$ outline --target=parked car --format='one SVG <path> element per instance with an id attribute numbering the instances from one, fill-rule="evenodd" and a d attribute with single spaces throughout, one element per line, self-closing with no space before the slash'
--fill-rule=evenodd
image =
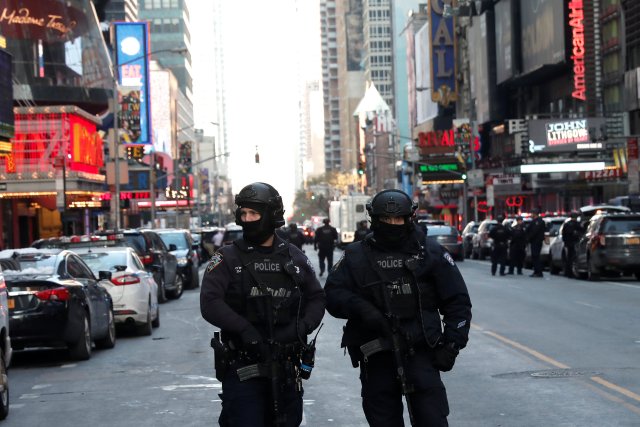
<path id="1" fill-rule="evenodd" d="M 152 335 L 152 327 L 158 327 L 160 323 L 158 297 L 158 288 L 152 274 L 146 271 L 134 249 L 127 247 L 98 247 L 96 248 L 78 248 L 74 250 L 85 262 L 96 276 L 100 277 L 101 285 L 110 293 L 114 307 L 114 313 L 116 325 L 126 325 L 134 327 L 140 335 Z"/>
<path id="2" fill-rule="evenodd" d="M 175 250 L 170 251 L 177 257 L 178 274 L 182 275 L 185 285 L 190 289 L 198 288 L 200 283 L 199 279 L 197 257 L 196 251 L 198 247 L 194 242 L 189 231 L 182 229 L 164 229 L 156 231 L 167 247 L 175 246 Z"/>
<path id="3" fill-rule="evenodd" d="M 477 232 L 479 227 L 479 223 L 474 221 L 470 221 L 465 227 L 462 232 L 463 248 L 464 256 L 467 258 L 471 257 L 472 251 L 472 243 L 473 237 Z"/>
<path id="4" fill-rule="evenodd" d="M 127 245 L 133 248 L 140 258 L 146 270 L 152 273 L 158 286 L 158 301 L 161 303 L 167 302 L 167 298 L 178 299 L 183 293 L 184 284 L 182 275 L 178 274 L 178 268 L 177 257 L 171 252 L 178 248 L 171 245 L 167 247 L 156 231 L 150 230 L 124 230 L 123 235 Z"/>
<path id="5" fill-rule="evenodd" d="M 13 354 L 10 337 L 10 325 L 8 305 L 8 292 L 3 273 L 4 267 L 10 267 L 7 269 L 20 269 L 15 260 L 7 259 L 0 259 L 0 388 L 0 420 L 4 419 L 8 416 L 9 410 L 9 383 L 7 370 L 10 365 Z"/>
<path id="6" fill-rule="evenodd" d="M 493 244 L 493 239 L 489 237 L 489 232 L 497 225 L 497 221 L 492 219 L 485 219 L 480 224 L 478 228 L 477 234 L 472 237 L 472 253 L 471 255 L 473 259 L 483 259 L 490 254 Z"/>
<path id="7" fill-rule="evenodd" d="M 29 347 L 67 347 L 72 359 L 85 360 L 91 358 L 92 342 L 99 348 L 113 348 L 116 342 L 115 327 L 112 299 L 107 290 L 103 288 L 86 263 L 76 254 L 68 250 L 27 248 L 15 250 L 7 250 L 0 252 L 0 258 L 14 257 L 19 263 L 21 271 L 9 270 L 4 272 L 5 280 L 9 293 L 8 305 L 10 316 L 10 335 L 13 348 L 19 350 Z"/>
<path id="8" fill-rule="evenodd" d="M 451 255 L 456 261 L 464 261 L 464 257 L 462 237 L 458 230 L 455 227 L 447 225 L 429 225 L 427 229 L 427 234 L 426 236 L 427 240 L 431 240 L 436 242 L 443 246 Z"/>
<path id="9" fill-rule="evenodd" d="M 602 274 L 612 273 L 621 274 L 635 274 L 636 278 L 640 281 L 640 214 L 605 214 L 592 215 L 585 233 L 576 245 L 576 256 L 573 263 L 573 274 L 578 277 L 585 277 L 591 280 L 598 280 Z"/>

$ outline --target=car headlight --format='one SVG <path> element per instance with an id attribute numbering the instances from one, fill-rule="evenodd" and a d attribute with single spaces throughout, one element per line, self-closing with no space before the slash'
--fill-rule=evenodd
<path id="1" fill-rule="evenodd" d="M 177 260 L 178 266 L 182 267 L 187 265 L 188 261 L 189 260 L 185 257 L 178 257 Z"/>

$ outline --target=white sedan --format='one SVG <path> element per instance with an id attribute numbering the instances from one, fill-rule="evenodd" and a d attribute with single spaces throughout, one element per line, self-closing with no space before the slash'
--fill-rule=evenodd
<path id="1" fill-rule="evenodd" d="M 152 273 L 147 272 L 135 251 L 128 247 L 85 247 L 70 249 L 78 254 L 100 279 L 100 284 L 108 291 L 112 298 L 116 324 L 135 326 L 139 335 L 151 335 L 153 327 L 158 327 L 160 323 L 157 284 L 154 279 Z"/>

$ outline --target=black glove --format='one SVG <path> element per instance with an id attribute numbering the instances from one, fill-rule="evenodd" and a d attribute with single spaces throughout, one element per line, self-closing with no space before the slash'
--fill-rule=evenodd
<path id="1" fill-rule="evenodd" d="M 253 325 L 249 324 L 248 326 L 244 328 L 240 335 L 242 341 L 243 347 L 246 351 L 252 352 L 259 355 L 261 348 L 261 344 L 263 343 L 263 339 L 261 335 L 257 329 Z"/>
<path id="2" fill-rule="evenodd" d="M 304 341 L 307 335 L 307 328 L 306 323 L 302 320 L 297 321 L 299 322 L 293 321 L 287 325 L 277 328 L 274 332 L 274 340 L 279 343 L 290 343 L 299 341 L 300 339 Z"/>
<path id="3" fill-rule="evenodd" d="M 352 313 L 361 320 L 364 326 L 368 329 L 379 332 L 383 336 L 391 336 L 391 329 L 388 321 L 380 310 L 372 304 L 366 301 L 360 301 L 352 305 Z"/>
<path id="4" fill-rule="evenodd" d="M 436 348 L 434 354 L 433 362 L 433 366 L 437 369 L 443 372 L 447 372 L 451 370 L 455 363 L 456 358 L 459 352 L 458 347 L 453 343 L 440 343 Z"/>

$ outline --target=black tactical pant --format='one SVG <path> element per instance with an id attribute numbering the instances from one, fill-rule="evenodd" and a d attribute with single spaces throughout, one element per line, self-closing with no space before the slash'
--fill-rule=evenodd
<path id="1" fill-rule="evenodd" d="M 400 383 L 397 377 L 396 365 L 392 353 L 385 351 L 370 356 L 367 362 L 361 361 L 360 365 L 361 395 L 363 399 L 363 408 L 367 421 L 371 427 L 399 427 L 404 426 L 403 413 L 403 397 Z M 414 391 L 409 394 L 415 425 L 433 427 L 448 426 L 447 417 L 449 413 L 449 407 L 445 387 L 441 380 L 439 371 L 433 367 L 429 356 L 426 350 L 417 350 L 415 354 L 405 359 L 406 374 L 409 383 L 413 385 Z"/>
<path id="2" fill-rule="evenodd" d="M 542 247 L 542 241 L 538 242 L 530 242 L 531 250 L 531 254 L 533 269 L 533 273 L 537 275 L 542 275 L 543 273 L 542 266 L 540 258 L 540 255 Z"/>
<path id="3" fill-rule="evenodd" d="M 496 246 L 492 249 L 491 258 L 491 271 L 492 275 L 495 275 L 498 265 L 500 266 L 500 274 L 503 275 L 505 274 L 506 261 L 507 255 L 507 250 L 506 246 Z"/>
<path id="4" fill-rule="evenodd" d="M 325 271 L 325 259 L 326 257 L 327 266 L 326 271 L 328 272 L 332 269 L 333 265 L 333 248 L 325 249 L 319 248 L 318 253 L 319 260 L 320 274 L 323 274 Z"/>
<path id="5" fill-rule="evenodd" d="M 234 370 L 229 370 L 222 381 L 222 392 L 220 396 L 222 400 L 222 409 L 219 419 L 219 425 L 223 427 L 266 427 L 274 425 L 273 408 L 271 396 L 271 380 L 267 378 L 254 378 L 241 382 Z M 303 415 L 303 391 L 298 391 L 295 384 L 287 385 L 281 387 L 279 406 L 280 414 L 286 414 L 286 420 L 284 424 L 288 427 L 296 427 L 301 424 Z"/>
<path id="6" fill-rule="evenodd" d="M 572 265 L 575 258 L 576 252 L 575 247 L 575 243 L 565 243 L 566 250 L 564 270 L 564 274 L 568 277 L 573 277 L 573 267 Z"/>
<path id="7" fill-rule="evenodd" d="M 522 274 L 523 267 L 525 255 L 525 247 L 518 247 L 512 246 L 509 250 L 510 260 L 509 271 L 510 275 L 514 273 L 514 268 L 518 274 Z"/>

